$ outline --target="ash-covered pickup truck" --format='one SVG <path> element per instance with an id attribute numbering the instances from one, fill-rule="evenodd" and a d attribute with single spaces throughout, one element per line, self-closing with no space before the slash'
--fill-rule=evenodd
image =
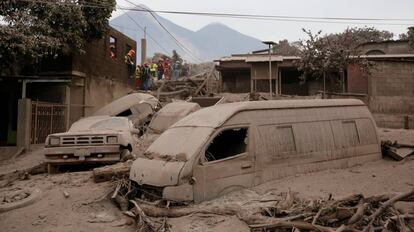
<path id="1" fill-rule="evenodd" d="M 127 158 L 131 156 L 132 146 L 137 142 L 139 130 L 135 129 L 131 121 L 126 117 L 94 116 L 81 119 L 72 125 L 68 132 L 52 134 L 47 137 L 45 145 L 45 155 L 47 159 L 49 173 L 57 172 L 57 167 L 61 165 L 92 163 L 114 163 Z"/>
<path id="2" fill-rule="evenodd" d="M 115 163 L 132 157 L 132 151 L 139 136 L 143 134 L 147 125 L 158 108 L 159 104 L 158 100 L 154 97 L 148 94 L 140 93 L 132 93 L 118 99 L 106 105 L 94 113 L 93 116 L 83 118 L 75 122 L 67 132 L 52 134 L 47 137 L 45 145 L 45 155 L 49 173 L 56 172 L 59 166 L 64 165 L 73 165 L 91 163 L 103 163 L 101 164 Z"/>

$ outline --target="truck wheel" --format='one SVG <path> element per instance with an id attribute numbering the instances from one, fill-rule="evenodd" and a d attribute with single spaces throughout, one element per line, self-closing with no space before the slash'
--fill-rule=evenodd
<path id="1" fill-rule="evenodd" d="M 132 154 L 129 150 L 130 149 L 123 149 L 121 152 L 121 153 L 120 157 L 122 162 L 127 161 L 125 160 L 133 159 L 133 155 Z"/>
<path id="2" fill-rule="evenodd" d="M 59 168 L 58 167 L 57 165 L 49 164 L 47 164 L 47 170 L 48 174 L 54 174 L 58 173 Z"/>

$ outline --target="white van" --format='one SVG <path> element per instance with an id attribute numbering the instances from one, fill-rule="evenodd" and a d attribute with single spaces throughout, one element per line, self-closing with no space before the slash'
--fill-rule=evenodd
<path id="1" fill-rule="evenodd" d="M 380 143 L 373 117 L 362 101 L 351 99 L 319 100 L 286 100 L 251 102 L 241 102 L 217 105 L 199 110 L 178 121 L 162 134 L 144 153 L 145 157 L 135 160 L 130 171 L 130 179 L 139 184 L 143 194 L 151 198 L 156 197 L 178 202 L 192 201 L 197 202 L 205 201 L 235 190 L 252 187 L 271 180 L 299 173 L 304 173 L 332 168 L 343 168 L 380 159 L 381 155 Z"/>

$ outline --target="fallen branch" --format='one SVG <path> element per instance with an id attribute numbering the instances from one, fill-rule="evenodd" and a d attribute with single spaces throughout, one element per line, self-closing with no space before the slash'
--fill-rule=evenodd
<path id="1" fill-rule="evenodd" d="M 385 210 L 396 202 L 406 198 L 412 197 L 414 194 L 414 189 L 411 190 L 411 191 L 397 195 L 387 201 L 376 210 L 369 218 L 369 224 L 365 227 L 363 231 L 366 232 L 368 232 L 372 226 L 376 218 L 382 214 Z"/>
<path id="2" fill-rule="evenodd" d="M 255 229 L 263 229 L 286 228 L 296 228 L 306 230 L 310 230 L 324 232 L 333 232 L 336 230 L 333 228 L 316 225 L 312 225 L 311 223 L 295 221 L 289 221 L 277 219 L 269 219 L 268 217 L 260 216 L 249 216 L 245 217 L 239 218 L 248 224 L 250 228 Z"/>
<path id="3" fill-rule="evenodd" d="M 140 222 L 143 222 L 145 226 L 146 226 L 152 231 L 157 231 L 156 229 L 157 227 L 153 221 L 148 217 L 138 204 L 138 203 L 133 200 L 130 200 L 130 202 L 134 205 L 136 212 L 139 217 Z"/>
<path id="4" fill-rule="evenodd" d="M 365 209 L 367 208 L 368 204 L 369 203 L 362 203 L 361 205 L 360 203 L 354 215 L 349 219 L 347 224 L 350 225 L 348 224 L 353 224 L 359 221 L 363 218 Z"/>

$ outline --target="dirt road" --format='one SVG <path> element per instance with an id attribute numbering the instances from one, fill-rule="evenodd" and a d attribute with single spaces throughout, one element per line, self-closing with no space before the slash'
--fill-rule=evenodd
<path id="1" fill-rule="evenodd" d="M 43 174 L 32 176 L 27 180 L 17 180 L 10 186 L 0 189 L 0 196 L 5 196 L 19 190 L 30 189 L 28 190 L 39 189 L 41 193 L 39 198 L 29 205 L 24 207 L 0 213 L 0 231 L 55 231 L 60 232 L 71 231 L 135 231 L 136 227 L 129 218 L 123 215 L 108 199 L 102 198 L 111 188 L 112 184 L 108 182 L 97 184 L 92 181 L 91 171 L 51 175 Z M 226 202 L 242 203 L 279 192 L 285 192 L 289 189 L 302 195 L 310 197 L 326 197 L 330 194 L 337 198 L 355 193 L 361 193 L 367 196 L 377 194 L 407 191 L 414 187 L 414 160 L 412 157 L 405 160 L 398 162 L 389 159 L 385 159 L 346 169 L 331 170 L 294 176 L 266 183 L 249 190 L 235 192 L 207 204 Z M 195 214 L 183 218 L 169 219 L 173 231 L 217 231 L 220 227 L 220 231 L 247 231 L 248 227 L 234 217 L 230 217 L 211 215 L 199 215 Z M 414 143 L 414 130 L 389 130 L 381 129 L 381 138 L 395 140 Z"/>

